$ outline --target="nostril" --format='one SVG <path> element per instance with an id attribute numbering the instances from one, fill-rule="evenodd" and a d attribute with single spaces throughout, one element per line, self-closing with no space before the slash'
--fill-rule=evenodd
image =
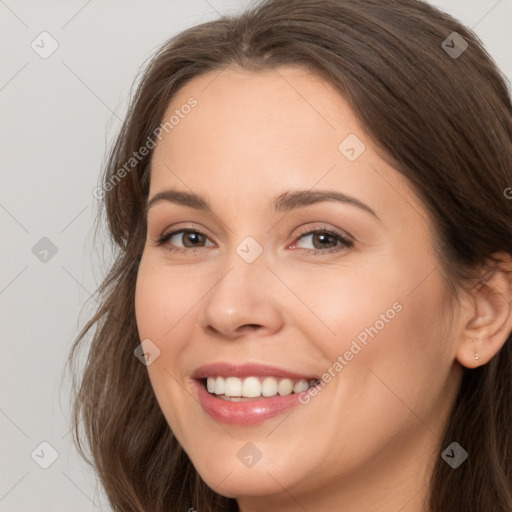
<path id="1" fill-rule="evenodd" d="M 256 324 L 246 324 L 238 329 L 242 330 L 248 328 L 251 330 L 253 330 L 261 327 L 260 325 Z"/>

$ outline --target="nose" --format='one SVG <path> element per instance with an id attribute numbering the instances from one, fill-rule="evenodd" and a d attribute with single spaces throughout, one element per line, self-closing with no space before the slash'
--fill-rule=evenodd
<path id="1" fill-rule="evenodd" d="M 234 262 L 231 267 L 214 285 L 201 303 L 202 307 L 200 318 L 201 326 L 211 335 L 227 339 L 234 340 L 248 334 L 252 336 L 265 336 L 279 331 L 283 324 L 282 312 L 284 308 L 281 302 L 285 297 L 283 286 L 262 260 L 249 264 L 243 261 Z"/>

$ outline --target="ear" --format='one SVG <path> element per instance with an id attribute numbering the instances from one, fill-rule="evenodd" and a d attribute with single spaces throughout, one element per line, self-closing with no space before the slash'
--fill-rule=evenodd
<path id="1" fill-rule="evenodd" d="M 500 253 L 494 256 L 500 260 L 500 264 L 493 263 L 485 267 L 482 272 L 482 280 L 468 292 L 462 311 L 462 330 L 459 334 L 459 342 L 456 348 L 456 358 L 464 367 L 473 368 L 486 364 L 496 355 L 510 336 L 512 329 L 512 260 L 509 254 Z"/>

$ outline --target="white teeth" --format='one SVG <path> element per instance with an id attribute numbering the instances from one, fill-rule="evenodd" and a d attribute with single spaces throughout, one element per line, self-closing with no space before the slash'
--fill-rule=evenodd
<path id="1" fill-rule="evenodd" d="M 280 379 L 273 377 L 260 378 L 252 376 L 242 379 L 235 377 L 208 377 L 206 381 L 207 389 L 210 393 L 227 397 L 234 397 L 234 401 L 239 401 L 236 397 L 255 398 L 262 396 L 265 397 L 272 397 L 278 394 L 284 396 L 305 391 L 317 381 L 304 379 L 294 380 L 288 378 Z"/>
<path id="2" fill-rule="evenodd" d="M 265 397 L 271 397 L 276 395 L 278 390 L 277 387 L 277 380 L 272 377 L 268 377 L 263 380 L 262 385 L 262 395 Z"/>
<path id="3" fill-rule="evenodd" d="M 249 377 L 243 380 L 242 387 L 242 397 L 256 397 L 260 396 L 261 392 L 261 385 L 259 381 L 256 377 Z"/>
<path id="4" fill-rule="evenodd" d="M 282 396 L 286 396 L 292 393 L 294 385 L 294 384 L 291 379 L 289 379 L 285 378 L 280 381 L 278 385 L 278 393 Z"/>
<path id="5" fill-rule="evenodd" d="M 305 391 L 309 388 L 309 385 L 307 381 L 308 380 L 302 379 L 295 383 L 295 384 L 293 388 L 293 392 L 295 393 L 299 393 Z"/>
<path id="6" fill-rule="evenodd" d="M 225 392 L 225 379 L 222 377 L 218 377 L 215 379 L 215 391 L 214 389 L 215 394 L 224 394 Z"/>
<path id="7" fill-rule="evenodd" d="M 227 377 L 225 380 L 225 389 L 224 394 L 227 396 L 231 396 L 238 397 L 242 396 L 242 382 L 239 378 L 233 377 Z"/>

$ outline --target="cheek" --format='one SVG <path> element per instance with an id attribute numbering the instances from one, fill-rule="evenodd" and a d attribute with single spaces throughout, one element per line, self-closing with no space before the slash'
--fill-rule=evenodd
<path id="1" fill-rule="evenodd" d="M 181 293 L 177 294 L 175 286 L 168 283 L 161 269 L 143 260 L 139 268 L 135 294 L 135 306 L 136 320 L 140 341 L 150 339 L 160 353 L 147 368 L 157 398 L 161 397 L 168 385 L 173 380 L 167 372 L 174 376 L 177 365 L 170 367 L 168 362 L 180 353 L 180 347 L 173 340 L 180 339 L 173 336 L 173 328 L 183 314 L 179 315 L 183 305 L 183 297 Z M 173 343 L 168 342 L 172 339 Z"/>
<path id="2" fill-rule="evenodd" d="M 393 432 L 405 435 L 406 431 L 422 425 L 417 418 L 422 418 L 427 422 L 434 421 L 432 414 L 438 406 L 453 360 L 450 356 L 452 343 L 445 330 L 447 309 L 443 301 L 443 285 L 438 275 L 434 275 L 413 291 L 408 285 L 410 279 L 404 279 L 402 287 L 397 280 L 392 288 L 380 287 L 380 296 L 372 301 L 365 301 L 363 291 L 346 304 L 345 319 L 352 318 L 348 323 L 347 335 L 339 346 L 340 350 L 332 353 L 334 359 L 335 354 L 342 354 L 345 360 L 351 359 L 341 372 L 343 383 L 342 399 L 352 411 L 356 411 L 363 417 L 379 422 L 382 441 Z M 357 421 L 353 426 L 355 435 L 357 431 Z M 378 436 L 372 431 L 373 438 L 377 440 Z"/>
<path id="3" fill-rule="evenodd" d="M 189 394 L 184 391 L 186 360 L 190 355 L 187 349 L 197 327 L 195 315 L 199 300 L 207 293 L 209 288 L 198 272 L 188 272 L 178 267 L 172 269 L 160 261 L 154 255 L 142 257 L 138 272 L 135 294 L 135 305 L 136 321 L 140 340 L 149 339 L 159 349 L 159 355 L 147 368 L 154 392 L 163 412 L 178 438 L 190 421 L 187 417 Z"/>
<path id="4" fill-rule="evenodd" d="M 425 368 L 437 364 L 445 351 L 450 349 L 446 339 L 446 316 L 448 311 L 444 296 L 445 286 L 440 272 L 431 270 L 433 264 L 429 259 L 417 257 L 414 252 L 402 250 L 400 254 L 387 254 L 380 258 L 374 258 L 362 261 L 359 268 L 341 272 L 339 278 L 333 277 L 330 287 L 332 291 L 324 294 L 323 303 L 317 306 L 325 323 L 330 326 L 334 334 L 325 348 L 332 356 L 347 351 L 358 352 L 357 344 L 361 349 L 357 356 L 361 364 L 382 366 L 389 362 L 390 367 L 399 368 L 402 374 L 409 372 L 418 377 L 426 373 L 417 374 L 417 365 L 424 364 Z"/>
<path id="5" fill-rule="evenodd" d="M 183 337 L 175 336 L 174 325 L 176 330 L 183 328 L 182 323 L 177 323 L 185 315 L 184 306 L 188 302 L 182 293 L 186 291 L 178 287 L 179 292 L 175 292 L 177 284 L 165 276 L 161 268 L 154 266 L 143 260 L 139 268 L 135 296 L 135 303 L 136 319 L 140 340 L 149 339 L 158 348 L 159 354 L 147 368 L 148 374 L 154 394 L 161 410 L 167 422 L 180 443 L 184 443 L 183 434 L 191 423 L 190 412 L 184 399 L 183 390 L 180 384 L 182 377 L 178 372 L 182 366 L 181 361 L 184 347 L 179 344 Z"/>
<path id="6" fill-rule="evenodd" d="M 308 280 L 299 279 L 292 271 L 284 278 L 298 297 L 303 298 L 308 307 L 309 312 L 297 301 L 295 306 L 287 306 L 294 324 L 299 326 L 302 333 L 301 337 L 315 344 L 323 353 L 328 361 L 335 361 L 338 356 L 352 350 L 347 356 L 351 361 L 356 352 L 359 360 L 370 356 L 369 349 L 382 340 L 381 345 L 387 344 L 390 350 L 397 349 L 404 340 L 404 335 L 398 335 L 405 327 L 404 316 L 413 318 L 417 311 L 418 305 L 411 302 L 404 292 L 407 288 L 408 279 L 401 269 L 394 271 L 390 264 L 386 265 L 386 273 L 376 273 L 376 264 L 372 262 L 363 269 L 344 268 L 321 269 L 310 271 Z M 394 335 L 390 335 L 394 328 Z"/>
<path id="7" fill-rule="evenodd" d="M 194 306 L 201 297 L 201 290 L 205 287 L 198 273 L 189 273 L 179 269 L 171 270 L 164 264 L 152 261 L 148 258 L 142 260 L 138 272 L 135 296 L 136 321 L 141 339 L 148 338 L 157 340 L 164 345 L 165 350 L 177 350 L 181 348 L 175 344 L 181 337 L 174 336 L 175 331 L 182 329 Z"/>
<path id="8" fill-rule="evenodd" d="M 305 283 L 297 291 L 307 298 L 312 310 L 318 313 L 322 323 L 310 315 L 294 317 L 307 339 L 314 340 L 329 363 L 322 369 L 325 380 L 334 383 L 327 385 L 340 403 L 349 404 L 354 416 L 388 418 L 391 430 L 393 420 L 386 411 L 397 410 L 395 419 L 410 414 L 402 401 L 419 413 L 428 414 L 441 393 L 453 360 L 451 353 L 453 346 L 445 328 L 447 311 L 444 296 L 444 286 L 439 272 L 434 272 L 424 281 L 417 277 L 429 274 L 428 265 L 422 266 L 399 260 L 386 262 L 385 266 L 373 264 L 361 271 L 341 272 L 326 281 L 315 280 L 315 286 Z M 405 415 L 398 416 L 402 409 Z"/>
<path id="9" fill-rule="evenodd" d="M 164 286 L 162 286 L 160 272 L 149 269 L 145 266 L 141 265 L 139 269 L 135 294 L 135 308 L 137 325 L 141 339 L 149 338 L 152 339 L 160 339 L 164 333 L 164 328 L 168 325 L 169 315 L 173 310 L 174 304 L 168 302 L 173 300 L 173 293 Z"/>

